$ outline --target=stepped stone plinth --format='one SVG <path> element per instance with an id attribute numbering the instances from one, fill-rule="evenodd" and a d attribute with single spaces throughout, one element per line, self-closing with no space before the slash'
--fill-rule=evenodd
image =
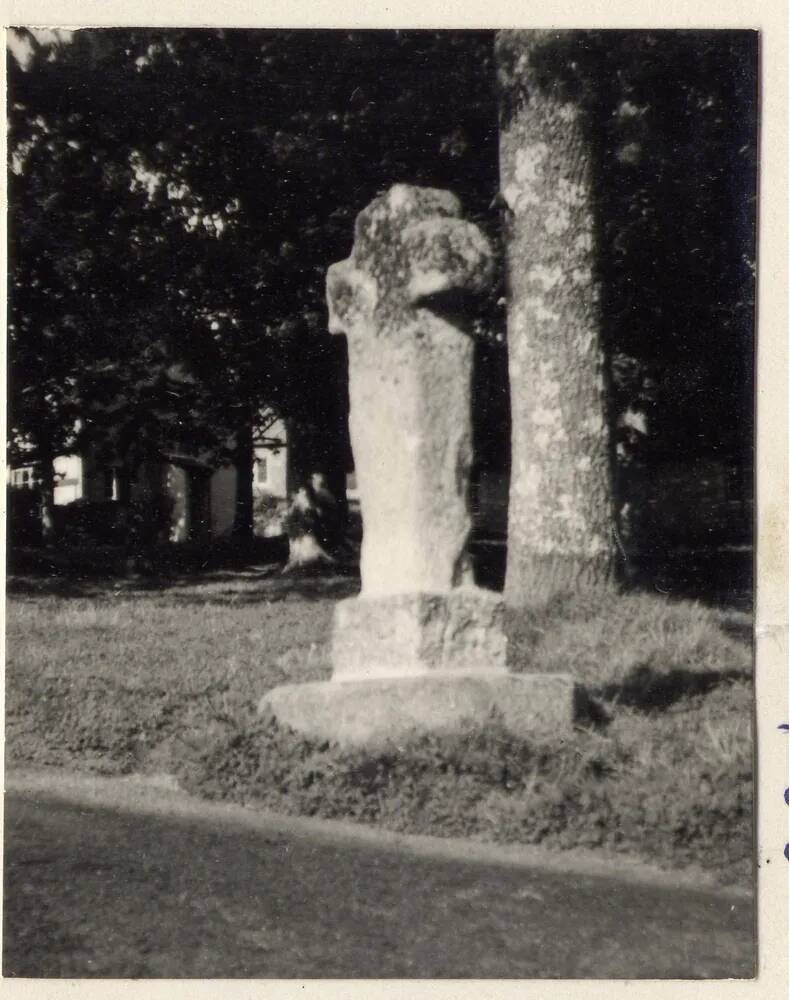
<path id="1" fill-rule="evenodd" d="M 481 229 L 461 217 L 459 201 L 449 192 L 398 185 L 374 201 L 358 216 L 352 257 L 331 267 L 326 278 L 331 332 L 348 336 L 350 428 L 363 522 L 360 596 L 336 605 L 332 641 L 333 676 L 328 682 L 280 686 L 267 694 L 260 707 L 306 735 L 353 745 L 399 743 L 422 732 L 450 732 L 468 724 L 482 724 L 496 711 L 514 731 L 526 733 L 569 727 L 573 717 L 574 684 L 566 675 L 510 674 L 507 669 L 503 603 L 498 594 L 475 587 L 470 581 L 466 550 L 471 524 L 468 502 L 469 475 L 472 458 L 471 387 L 474 347 L 472 326 L 465 322 L 469 301 L 488 290 L 494 270 L 493 251 Z"/>

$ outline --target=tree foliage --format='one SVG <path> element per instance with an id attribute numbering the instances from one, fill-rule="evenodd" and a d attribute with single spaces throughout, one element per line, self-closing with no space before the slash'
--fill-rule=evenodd
<path id="1" fill-rule="evenodd" d="M 32 457 L 44 457 L 79 445 L 81 439 L 99 436 L 106 449 L 140 460 L 147 450 L 175 437 L 175 425 L 189 426 L 186 420 L 194 393 L 187 392 L 172 348 L 183 319 L 167 287 L 167 244 L 157 232 L 158 221 L 144 193 L 133 186 L 133 165 L 113 153 L 106 120 L 76 99 L 81 75 L 69 60 L 50 59 L 42 49 L 26 73 L 11 63 L 9 211 L 10 305 L 9 313 L 10 409 L 11 444 L 17 449 L 33 447 Z"/>
<path id="2" fill-rule="evenodd" d="M 447 187 L 459 194 L 470 216 L 496 231 L 498 97 L 493 81 L 491 32 L 400 32 L 87 29 L 34 48 L 28 66 L 9 60 L 10 248 L 10 424 L 15 440 L 45 442 L 57 451 L 72 446 L 75 418 L 104 446 L 134 456 L 173 441 L 216 450 L 265 405 L 300 425 L 313 463 L 344 434 L 345 391 L 342 349 L 325 331 L 324 282 L 327 265 L 348 255 L 355 216 L 378 193 L 397 181 Z M 652 453 L 674 447 L 741 454 L 751 434 L 755 165 L 756 36 L 752 32 L 587 32 L 587 54 L 575 71 L 590 76 L 600 176 L 605 323 L 614 361 L 617 411 L 647 411 Z M 507 417 L 506 384 L 488 394 L 488 439 Z"/>
<path id="3" fill-rule="evenodd" d="M 57 387 L 73 384 L 73 408 L 51 411 L 66 440 L 76 414 L 112 396 L 108 420 L 92 419 L 94 433 L 128 427 L 127 438 L 179 436 L 190 419 L 221 438 L 267 406 L 312 429 L 344 420 L 342 350 L 325 332 L 324 289 L 326 266 L 347 253 L 355 215 L 377 191 L 400 179 L 473 188 L 485 149 L 489 166 L 496 161 L 493 97 L 485 79 L 488 41 L 477 34 L 149 30 L 76 31 L 69 45 L 39 50 L 27 70 L 12 64 L 12 152 L 18 170 L 12 204 L 19 221 L 12 262 L 17 276 L 11 303 L 15 330 L 29 331 L 14 342 L 15 382 L 23 389 L 45 355 Z M 47 304 L 55 301 L 56 323 L 74 332 L 67 354 L 80 376 L 78 387 L 68 365 L 44 344 L 35 354 L 32 341 L 47 336 Z M 182 412 L 166 412 L 143 392 L 135 392 L 140 367 L 162 389 L 163 400 L 188 396 Z M 53 258 L 37 299 L 22 293 L 37 254 Z M 15 425 L 38 434 L 41 416 L 16 406 Z M 441 116 L 433 93 L 440 75 Z M 174 387 L 172 370 L 190 376 Z M 469 58 L 478 64 L 468 83 Z M 41 234 L 35 247 L 26 234 Z M 475 191 L 478 210 L 486 198 Z"/>

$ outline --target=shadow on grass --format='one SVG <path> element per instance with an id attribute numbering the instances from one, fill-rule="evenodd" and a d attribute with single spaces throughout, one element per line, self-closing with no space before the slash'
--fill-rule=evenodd
<path id="1" fill-rule="evenodd" d="M 722 617 L 719 623 L 722 630 L 733 639 L 746 643 L 752 646 L 754 642 L 754 625 L 752 612 L 743 612 L 741 616 L 735 617 L 728 615 Z"/>
<path id="2" fill-rule="evenodd" d="M 14 575 L 7 578 L 7 593 L 13 597 L 30 598 L 54 597 L 69 599 L 97 599 L 162 594 L 171 602 L 179 604 L 245 605 L 265 602 L 270 603 L 292 599 L 315 601 L 328 598 L 337 600 L 355 595 L 360 587 L 358 572 L 353 568 L 334 567 L 331 574 L 306 576 L 282 575 L 279 566 L 266 566 L 236 571 L 227 570 L 170 576 L 154 575 L 150 576 L 132 575 L 125 577 L 101 577 Z"/>
<path id="3" fill-rule="evenodd" d="M 28 598 L 54 597 L 65 598 L 100 598 L 120 585 L 116 578 L 93 578 L 86 579 L 57 576 L 42 576 L 26 574 L 24 575 L 8 575 L 6 582 L 6 591 L 9 596 Z M 125 581 L 127 586 L 132 581 Z"/>
<path id="4" fill-rule="evenodd" d="M 358 578 L 358 566 L 332 566 L 327 576 L 279 576 L 287 551 L 279 551 L 269 539 L 259 552 L 211 553 L 195 547 L 183 552 L 171 546 L 152 559 L 147 569 L 133 574 L 126 572 L 124 562 L 116 550 L 49 554 L 23 548 L 9 555 L 8 593 L 20 596 L 99 597 L 110 589 L 114 592 L 162 592 L 177 588 L 225 583 L 248 583 L 252 589 L 259 581 L 276 581 L 276 596 L 251 589 L 244 597 L 236 596 L 235 601 L 284 599 L 294 594 L 315 600 L 335 589 L 350 596 L 354 589 L 336 583 L 327 587 L 326 580 Z M 654 550 L 628 562 L 624 581 L 626 589 L 682 599 L 695 599 L 709 606 L 746 613 L 752 611 L 753 585 L 753 551 L 744 546 L 737 550 L 700 550 L 670 553 Z M 477 585 L 496 591 L 503 590 L 506 566 L 506 538 L 483 538 L 474 533 L 469 544 Z M 751 622 L 723 621 L 721 626 L 735 638 L 751 641 Z M 217 555 L 224 561 L 226 565 L 216 565 Z"/>
<path id="5" fill-rule="evenodd" d="M 358 575 L 335 575 L 318 578 L 273 577 L 242 589 L 230 587 L 216 590 L 200 586 L 200 582 L 182 583 L 170 588 L 167 594 L 169 602 L 185 605 L 209 603 L 213 606 L 243 606 L 263 603 L 270 604 L 292 600 L 315 602 L 322 600 L 340 600 L 358 594 L 360 585 Z"/>
<path id="6" fill-rule="evenodd" d="M 610 683 L 594 688 L 589 694 L 606 702 L 613 702 L 646 713 L 661 712 L 684 699 L 705 695 L 721 685 L 739 681 L 748 682 L 752 679 L 747 672 L 738 670 L 696 672 L 678 668 L 665 673 L 660 673 L 647 666 L 643 665 L 634 669 L 620 682 Z"/>

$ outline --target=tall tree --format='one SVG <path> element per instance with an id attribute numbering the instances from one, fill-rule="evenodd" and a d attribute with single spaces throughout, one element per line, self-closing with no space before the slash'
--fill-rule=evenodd
<path id="1" fill-rule="evenodd" d="M 509 238 L 510 349 L 513 408 L 513 468 L 507 589 L 512 600 L 539 599 L 540 592 L 607 579 L 613 562 L 611 480 L 620 505 L 632 487 L 621 475 L 623 462 L 654 470 L 656 462 L 704 454 L 747 467 L 751 448 L 755 220 L 757 35 L 745 31 L 621 32 L 501 32 L 497 40 L 502 126 L 502 187 Z M 540 447 L 550 436 L 552 416 L 555 439 L 547 450 Z M 554 579 L 553 562 L 564 567 Z"/>
<path id="2" fill-rule="evenodd" d="M 611 451 L 606 396 L 606 367 L 599 306 L 598 239 L 594 208 L 594 156 L 582 77 L 573 70 L 578 61 L 579 37 L 574 33 L 538 31 L 501 32 L 497 49 L 503 108 L 501 128 L 501 191 L 507 207 L 508 334 L 512 409 L 512 473 L 510 493 L 506 595 L 513 605 L 543 599 L 559 591 L 604 585 L 611 579 L 615 555 L 612 527 Z"/>

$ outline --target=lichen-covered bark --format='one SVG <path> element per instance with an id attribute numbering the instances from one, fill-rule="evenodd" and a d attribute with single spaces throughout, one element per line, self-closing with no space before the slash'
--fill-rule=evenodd
<path id="1" fill-rule="evenodd" d="M 508 334 L 512 416 L 512 456 L 506 596 L 510 604 L 535 603 L 560 590 L 599 585 L 610 579 L 614 560 L 609 442 L 606 415 L 604 363 L 596 269 L 596 237 L 593 203 L 592 156 L 579 92 L 551 74 L 571 73 L 573 34 L 560 32 L 501 32 L 498 40 L 499 74 L 504 112 L 500 138 L 501 193 L 507 207 Z"/>

